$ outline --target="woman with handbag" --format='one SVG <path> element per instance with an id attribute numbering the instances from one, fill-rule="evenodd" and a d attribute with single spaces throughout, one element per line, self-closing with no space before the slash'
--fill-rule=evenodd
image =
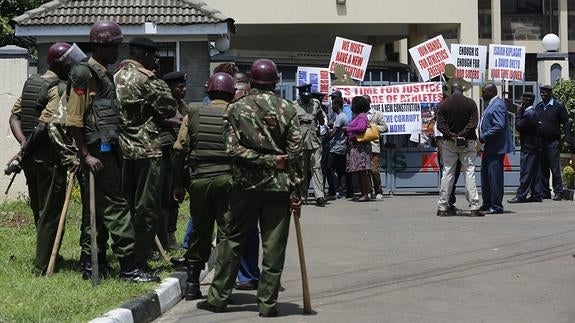
<path id="1" fill-rule="evenodd" d="M 371 143 L 368 141 L 358 141 L 358 138 L 362 138 L 370 126 L 366 114 L 370 108 L 368 101 L 363 96 L 357 96 L 352 99 L 352 111 L 354 118 L 348 126 L 346 130 L 349 138 L 348 145 L 346 169 L 348 172 L 357 174 L 359 181 L 361 196 L 353 201 L 362 202 L 369 201 L 370 182 L 371 160 Z"/>

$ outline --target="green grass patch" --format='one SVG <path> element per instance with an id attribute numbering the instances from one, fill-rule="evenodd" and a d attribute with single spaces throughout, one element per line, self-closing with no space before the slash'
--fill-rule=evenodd
<path id="1" fill-rule="evenodd" d="M 92 288 L 90 280 L 82 280 L 78 263 L 80 253 L 79 240 L 81 205 L 78 199 L 71 201 L 68 213 L 65 232 L 60 253 L 65 259 L 62 268 L 51 277 L 36 276 L 33 272 L 33 264 L 35 253 L 36 235 L 33 217 L 25 199 L 21 198 L 16 201 L 5 201 L 0 204 L 0 322 L 75 322 L 86 321 L 101 315 L 134 297 L 141 296 L 159 285 L 154 283 L 140 284 L 123 282 L 115 278 L 119 271 L 119 266 L 111 251 L 107 251 L 113 278 L 102 280 L 97 288 Z M 188 201 L 181 204 L 177 235 L 179 242 L 181 242 L 188 220 Z M 163 261 L 151 262 L 151 267 L 164 269 L 158 274 L 162 279 L 169 276 L 171 267 Z"/>

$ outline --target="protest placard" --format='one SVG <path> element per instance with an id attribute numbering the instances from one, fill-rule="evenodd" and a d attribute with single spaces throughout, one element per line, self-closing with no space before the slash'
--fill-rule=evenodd
<path id="1" fill-rule="evenodd" d="M 423 81 L 427 81 L 444 73 L 445 69 L 445 65 L 451 62 L 451 55 L 448 47 L 442 35 L 440 35 L 431 39 L 409 49 L 409 52 L 413 60 L 417 67 Z"/>
<path id="2" fill-rule="evenodd" d="M 351 78 L 362 81 L 364 77 L 367 67 L 372 47 L 371 45 L 339 37 L 336 37 L 329 65 L 329 72 L 334 73 L 336 65 L 343 65 L 345 69 L 351 77 Z"/>
<path id="3" fill-rule="evenodd" d="M 378 111 L 382 111 L 389 129 L 387 134 L 392 135 L 421 133 L 422 128 L 426 128 L 428 123 L 433 117 L 434 111 L 443 97 L 442 86 L 441 82 L 430 82 L 428 83 L 419 83 L 385 86 L 336 86 L 332 89 L 341 91 L 345 102 L 350 103 L 353 97 L 361 95 L 369 95 L 371 99 L 371 107 Z"/>
<path id="4" fill-rule="evenodd" d="M 489 76 L 491 80 L 524 80 L 525 60 L 525 46 L 515 46 L 505 45 L 489 44 Z"/>
<path id="5" fill-rule="evenodd" d="M 486 58 L 487 50 L 486 46 L 477 45 L 453 44 L 451 46 L 452 63 L 456 68 L 455 77 L 464 79 L 471 82 L 483 82 L 486 66 Z"/>
<path id="6" fill-rule="evenodd" d="M 298 67 L 296 74 L 296 80 L 297 86 L 305 84 L 312 84 L 312 93 L 320 93 L 327 94 L 331 85 L 331 79 L 328 68 L 304 67 Z"/>

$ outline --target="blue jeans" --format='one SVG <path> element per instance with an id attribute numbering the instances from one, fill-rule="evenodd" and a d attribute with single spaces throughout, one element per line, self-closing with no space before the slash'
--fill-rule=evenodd
<path id="1" fill-rule="evenodd" d="M 240 261 L 240 267 L 238 272 L 237 279 L 240 282 L 246 282 L 255 283 L 259 282 L 260 274 L 260 270 L 258 266 L 259 260 L 259 246 L 260 242 L 259 235 L 259 231 L 257 225 L 251 231 Z M 193 219 L 190 217 L 186 230 L 182 246 L 185 250 L 189 248 L 190 238 L 194 228 Z"/>

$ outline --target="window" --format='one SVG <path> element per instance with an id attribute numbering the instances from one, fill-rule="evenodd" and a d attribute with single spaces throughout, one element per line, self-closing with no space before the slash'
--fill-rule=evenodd
<path id="1" fill-rule="evenodd" d="M 543 14 L 543 6 L 542 2 L 545 0 L 501 0 L 501 12 L 504 14 Z"/>
<path id="2" fill-rule="evenodd" d="M 159 58 L 159 63 L 160 67 L 158 75 L 160 77 L 167 73 L 171 72 L 176 70 L 176 42 L 157 42 L 159 48 L 158 52 Z"/>

